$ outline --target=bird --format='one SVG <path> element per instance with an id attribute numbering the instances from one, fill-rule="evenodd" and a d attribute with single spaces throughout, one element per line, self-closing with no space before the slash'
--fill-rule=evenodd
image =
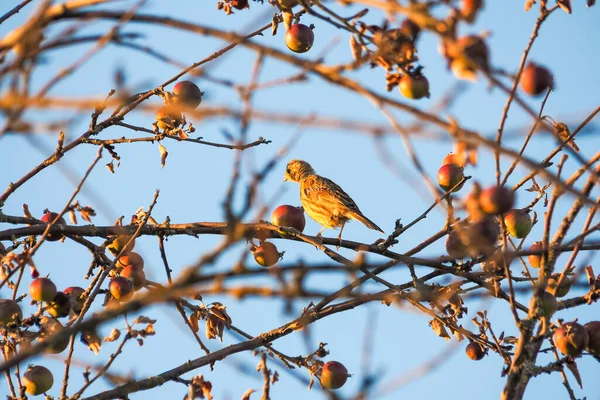
<path id="1" fill-rule="evenodd" d="M 295 158 L 287 164 L 284 181 L 298 182 L 300 186 L 300 200 L 306 213 L 323 227 L 316 236 L 321 237 L 324 228 L 341 228 L 338 238 L 340 242 L 345 223 L 350 219 L 357 220 L 369 228 L 384 233 L 382 229 L 364 215 L 349 195 L 338 185 L 330 179 L 317 175 L 309 163 Z"/>

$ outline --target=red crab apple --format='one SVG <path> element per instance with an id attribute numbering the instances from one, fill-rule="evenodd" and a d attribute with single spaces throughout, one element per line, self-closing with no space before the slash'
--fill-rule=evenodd
<path id="1" fill-rule="evenodd" d="M 49 224 L 53 222 L 59 214 L 57 213 L 46 210 L 40 219 L 43 223 Z M 51 241 L 57 241 L 61 239 L 63 235 L 57 232 L 47 234 L 46 240 Z M 65 220 L 62 216 L 54 225 L 67 225 Z"/>
<path id="2" fill-rule="evenodd" d="M 271 224 L 278 226 L 291 227 L 301 232 L 304 230 L 306 222 L 303 209 L 302 207 L 297 207 L 289 205 L 281 205 L 272 212 L 271 219 Z"/>
<path id="3" fill-rule="evenodd" d="M 130 253 L 133 249 L 135 245 L 135 240 L 134 238 L 128 246 L 127 243 L 131 240 L 131 236 L 127 235 L 120 235 L 115 238 L 107 248 L 112 254 L 117 255 L 122 251 L 124 252 L 121 254 L 126 254 Z"/>
<path id="4" fill-rule="evenodd" d="M 53 300 L 49 303 L 49 307 L 47 310 L 49 314 L 56 318 L 64 317 L 68 316 L 71 308 L 71 300 L 69 296 L 63 292 L 57 292 Z"/>
<path id="5" fill-rule="evenodd" d="M 472 360 L 473 360 L 477 361 L 482 359 L 485 355 L 485 353 L 479 344 L 474 342 L 470 342 L 466 347 L 465 351 L 466 351 L 467 356 Z"/>
<path id="6" fill-rule="evenodd" d="M 463 168 L 458 166 L 454 164 L 445 164 L 438 170 L 437 177 L 438 185 L 445 191 L 455 188 L 451 191 L 456 192 L 462 188 L 463 184 L 459 185 L 458 187 L 454 188 L 464 177 Z"/>
<path id="7" fill-rule="evenodd" d="M 400 31 L 406 35 L 410 40 L 414 42 L 417 39 L 421 29 L 420 28 L 415 22 L 410 19 L 404 19 L 400 26 Z"/>
<path id="8" fill-rule="evenodd" d="M 63 293 L 70 297 L 71 307 L 75 313 L 79 314 L 80 313 L 85 302 L 85 299 L 82 299 L 81 296 L 86 291 L 80 287 L 73 286 L 65 289 Z"/>
<path id="9" fill-rule="evenodd" d="M 468 231 L 468 241 L 470 250 L 475 251 L 479 254 L 490 254 L 494 252 L 496 248 L 496 244 L 500 233 L 500 229 L 496 219 L 489 216 L 470 225 Z"/>
<path id="10" fill-rule="evenodd" d="M 42 394 L 46 392 L 52 388 L 54 381 L 52 373 L 46 368 L 40 365 L 36 365 L 28 369 L 23 376 L 22 383 L 25 388 L 27 393 L 34 396 Z"/>
<path id="11" fill-rule="evenodd" d="M 280 257 L 280 255 L 275 245 L 269 242 L 263 242 L 260 247 L 255 248 L 252 252 L 256 262 L 260 265 L 264 267 L 269 267 L 277 263 Z"/>
<path id="12" fill-rule="evenodd" d="M 573 357 L 578 357 L 589 344 L 589 335 L 587 330 L 583 326 L 576 322 L 566 322 L 554 331 L 553 339 L 556 346 L 561 353 Z"/>
<path id="13" fill-rule="evenodd" d="M 420 99 L 424 97 L 429 97 L 429 83 L 426 77 L 420 74 L 414 75 L 405 74 L 400 80 L 398 85 L 400 93 L 406 98 L 415 99 Z"/>
<path id="14" fill-rule="evenodd" d="M 462 241 L 459 233 L 455 230 L 452 230 L 448 236 L 446 242 L 446 250 L 449 256 L 455 258 L 463 258 L 469 256 L 468 246 Z"/>
<path id="15" fill-rule="evenodd" d="M 128 265 L 123 268 L 120 273 L 120 276 L 130 279 L 133 285 L 135 291 L 140 290 L 144 285 L 146 281 L 146 277 L 144 271 L 142 267 L 132 265 Z"/>
<path id="16" fill-rule="evenodd" d="M 552 276 L 548 278 L 548 291 L 556 296 L 560 298 L 566 296 L 570 290 L 572 285 L 572 281 L 568 277 L 564 276 L 558 287 L 557 284 L 559 280 L 560 274 Z"/>
<path id="17" fill-rule="evenodd" d="M 129 266 L 127 265 L 132 265 L 136 267 L 143 268 L 144 266 L 144 261 L 142 257 L 137 253 L 133 251 L 129 253 L 120 257 L 117 262 L 117 266 L 122 267 Z"/>
<path id="18" fill-rule="evenodd" d="M 50 279 L 41 277 L 43 278 L 37 278 L 32 281 L 29 287 L 29 292 L 32 299 L 36 301 L 43 301 L 48 303 L 54 300 L 57 293 L 57 289 L 54 283 Z"/>
<path id="19" fill-rule="evenodd" d="M 133 297 L 134 292 L 134 288 L 133 284 L 131 280 L 125 277 L 121 276 L 117 276 L 110 281 L 109 286 L 109 290 L 112 296 L 117 300 L 121 302 L 125 302 L 129 300 Z"/>
<path id="20" fill-rule="evenodd" d="M 192 110 L 198 107 L 202 100 L 203 93 L 196 84 L 190 81 L 181 81 L 174 86 L 173 90 L 174 100 L 175 104 L 182 107 L 182 108 Z M 247 6 L 247 0 L 246 3 Z"/>
<path id="21" fill-rule="evenodd" d="M 584 325 L 584 327 L 587 331 L 589 336 L 589 340 L 586 349 L 589 353 L 597 357 L 600 357 L 600 321 L 593 321 Z"/>
<path id="22" fill-rule="evenodd" d="M 22 311 L 18 303 L 10 299 L 0 299 L 0 326 L 8 324 L 16 320 L 21 320 L 23 316 Z"/>
<path id="23" fill-rule="evenodd" d="M 539 298 L 539 304 L 540 314 L 545 317 L 549 318 L 556 312 L 558 308 L 558 304 L 555 296 L 548 292 L 544 292 Z M 535 306 L 534 302 L 536 298 L 532 298 L 530 304 L 530 308 L 533 308 Z"/>
<path id="24" fill-rule="evenodd" d="M 506 187 L 500 186 L 492 186 L 482 191 L 479 200 L 481 208 L 486 214 L 504 214 L 512 208 L 514 201 L 514 192 Z"/>
<path id="25" fill-rule="evenodd" d="M 541 254 L 533 254 L 528 256 L 528 260 L 530 264 L 533 268 L 538 268 L 541 266 L 542 256 Z M 529 251 L 538 251 L 543 250 L 543 246 L 541 242 L 536 242 L 530 247 Z"/>
<path id="26" fill-rule="evenodd" d="M 512 209 L 505 214 L 504 218 L 504 222 L 509 233 L 514 237 L 520 239 L 526 237 L 532 229 L 532 222 L 530 217 L 528 213 L 522 210 L 518 209 Z"/>
<path id="27" fill-rule="evenodd" d="M 465 157 L 458 154 L 452 153 L 448 153 L 444 158 L 442 161 L 441 165 L 453 164 L 454 165 L 462 168 L 465 164 Z"/>
<path id="28" fill-rule="evenodd" d="M 329 389 L 338 389 L 342 387 L 347 380 L 348 376 L 348 371 L 344 365 L 336 361 L 329 361 L 323 365 L 320 379 L 323 387 Z"/>
<path id="29" fill-rule="evenodd" d="M 168 106 L 163 106 L 156 112 L 155 117 L 158 127 L 163 130 L 172 129 L 179 127 L 183 122 L 183 117 L 180 110 L 174 107 Z"/>
<path id="30" fill-rule="evenodd" d="M 533 96 L 538 96 L 546 92 L 549 88 L 553 87 L 553 79 L 552 75 L 548 69 L 533 62 L 529 62 L 523 71 L 520 82 L 521 88 L 526 94 Z"/>
<path id="31" fill-rule="evenodd" d="M 312 46 L 314 42 L 314 34 L 311 28 L 303 24 L 295 24 L 285 33 L 285 42 L 288 48 L 294 52 L 299 53 L 304 53 L 308 51 Z"/>

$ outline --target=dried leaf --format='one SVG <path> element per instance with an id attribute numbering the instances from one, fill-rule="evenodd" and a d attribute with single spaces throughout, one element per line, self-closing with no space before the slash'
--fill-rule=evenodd
<path id="1" fill-rule="evenodd" d="M 279 375 L 277 371 L 275 371 L 272 376 L 271 380 L 271 384 L 276 384 L 274 383 L 278 382 Z"/>
<path id="2" fill-rule="evenodd" d="M 193 332 L 197 333 L 199 331 L 199 327 L 198 323 L 199 319 L 198 318 L 197 313 L 190 314 L 189 321 L 192 328 Z"/>
<path id="3" fill-rule="evenodd" d="M 430 325 L 436 334 L 436 335 L 445 339 L 448 340 L 451 338 L 448 333 L 444 326 L 439 320 L 435 319 L 431 321 L 430 321 L 429 325 Z"/>
<path id="4" fill-rule="evenodd" d="M 274 15 L 272 19 L 271 30 L 272 28 L 272 36 L 275 36 L 277 33 L 278 28 L 279 24 L 279 19 L 277 13 L 274 13 Z"/>
<path id="5" fill-rule="evenodd" d="M 168 153 L 166 149 L 163 145 L 159 143 L 159 149 L 161 157 L 161 168 L 164 168 L 167 156 L 168 156 Z"/>
<path id="6" fill-rule="evenodd" d="M 576 364 L 574 360 L 569 360 L 564 363 L 574 376 L 576 380 L 580 387 L 580 388 L 584 388 L 582 386 L 582 382 L 581 377 Z"/>
<path id="7" fill-rule="evenodd" d="M 524 8 L 526 12 L 530 11 L 530 10 L 533 6 L 535 4 L 535 0 L 527 0 L 525 3 Z"/>
<path id="8" fill-rule="evenodd" d="M 568 14 L 570 14 L 572 13 L 572 9 L 571 5 L 570 0 L 557 0 L 557 3 L 560 8 Z"/>
<path id="9" fill-rule="evenodd" d="M 119 339 L 121 332 L 117 329 L 112 329 L 112 330 L 109 336 L 104 338 L 104 342 L 113 342 Z"/>
<path id="10" fill-rule="evenodd" d="M 156 333 L 153 327 L 153 324 L 149 324 L 144 330 L 145 334 L 148 336 L 156 335 L 154 334 Z"/>
<path id="11" fill-rule="evenodd" d="M 285 11 L 282 11 L 282 15 L 286 31 L 287 31 L 291 28 L 294 16 L 294 15 L 291 11 L 287 10 L 283 10 Z"/>
<path id="12" fill-rule="evenodd" d="M 589 8 L 595 5 L 596 1 L 597 0 L 587 0 L 586 7 Z"/>
<path id="13" fill-rule="evenodd" d="M 142 347 L 144 344 L 143 339 L 139 338 L 137 339 L 138 347 Z"/>
<path id="14" fill-rule="evenodd" d="M 75 210 L 69 210 L 69 217 L 72 224 L 75 225 L 77 224 L 77 220 L 76 215 L 74 211 Z"/>
<path id="15" fill-rule="evenodd" d="M 581 150 L 575 143 L 574 138 L 569 139 L 571 134 L 569 129 L 567 125 L 561 122 L 557 122 L 554 126 L 554 132 L 562 142 L 566 142 L 566 144 L 574 150 L 578 152 Z"/>
<path id="16" fill-rule="evenodd" d="M 362 48 L 361 44 L 357 41 L 354 35 L 350 35 L 350 46 L 352 54 L 354 60 L 357 61 L 362 57 Z"/>
<path id="17" fill-rule="evenodd" d="M 133 323 L 134 325 L 137 324 L 154 324 L 158 321 L 157 320 L 149 318 L 150 317 L 140 316 L 138 317 L 137 317 Z"/>
<path id="18" fill-rule="evenodd" d="M 257 392 L 253 389 L 248 389 L 243 395 L 241 399 L 242 400 L 250 400 L 250 397 L 252 393 Z"/>
<path id="19" fill-rule="evenodd" d="M 30 212 L 27 204 L 23 204 L 22 206 L 25 218 L 33 218 L 32 214 Z"/>
<path id="20" fill-rule="evenodd" d="M 112 173 L 114 174 L 114 164 L 112 160 L 110 163 L 106 164 L 107 169 Z"/>
<path id="21" fill-rule="evenodd" d="M 311 376 L 308 387 L 308 390 L 311 390 L 314 384 L 314 380 L 312 376 Z"/>

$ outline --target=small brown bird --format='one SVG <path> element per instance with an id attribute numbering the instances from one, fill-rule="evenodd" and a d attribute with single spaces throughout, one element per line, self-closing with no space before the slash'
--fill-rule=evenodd
<path id="1" fill-rule="evenodd" d="M 369 228 L 384 233 L 379 227 L 365 216 L 362 213 L 356 204 L 344 190 L 334 182 L 324 177 L 317 175 L 313 169 L 307 162 L 295 159 L 290 161 L 287 166 L 284 181 L 291 181 L 300 183 L 300 198 L 303 208 L 310 217 L 323 226 L 321 230 L 316 236 L 320 236 L 325 228 L 334 228 L 341 227 L 340 233 L 338 237 L 341 240 L 343 229 L 346 222 L 351 219 L 359 221 Z"/>

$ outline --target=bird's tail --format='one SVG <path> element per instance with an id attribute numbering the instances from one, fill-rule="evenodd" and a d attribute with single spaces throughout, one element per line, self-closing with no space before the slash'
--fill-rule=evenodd
<path id="1" fill-rule="evenodd" d="M 384 233 L 384 231 L 360 212 L 352 212 L 347 216 L 349 217 L 360 222 L 370 229 L 376 230 L 382 233 Z"/>

